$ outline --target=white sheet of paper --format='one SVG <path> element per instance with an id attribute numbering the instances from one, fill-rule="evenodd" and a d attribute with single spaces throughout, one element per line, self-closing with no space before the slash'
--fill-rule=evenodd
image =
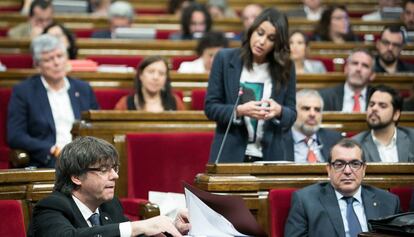
<path id="1" fill-rule="evenodd" d="M 167 216 L 173 219 L 175 218 L 179 210 L 182 209 L 186 208 L 186 203 L 184 194 L 180 193 L 165 192 L 149 191 L 149 201 L 158 205 L 160 209 L 160 214 L 163 215 Z"/>
<path id="2" fill-rule="evenodd" d="M 246 236 L 236 230 L 232 224 L 224 217 L 220 214 L 216 212 L 208 206 L 190 191 L 187 189 L 185 189 L 185 197 L 187 206 L 189 213 L 189 221 L 191 224 L 191 228 L 188 234 L 190 236 L 213 236 L 217 237 L 238 236 Z"/>

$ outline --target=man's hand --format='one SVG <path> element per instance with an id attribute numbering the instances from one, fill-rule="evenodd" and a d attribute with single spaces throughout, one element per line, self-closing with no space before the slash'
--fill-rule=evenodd
<path id="1" fill-rule="evenodd" d="M 158 235 L 162 236 L 163 233 L 166 232 L 172 236 L 175 237 L 180 237 L 182 236 L 173 223 L 172 220 L 165 216 L 157 216 L 152 218 L 144 220 L 131 222 L 132 231 L 132 235 L 134 236 L 138 235 L 143 234 L 147 236 L 151 236 Z"/>
<path id="2" fill-rule="evenodd" d="M 188 210 L 186 209 L 184 210 L 180 210 L 177 215 L 174 221 L 174 224 L 175 226 L 181 234 L 187 234 L 191 227 L 190 223 L 189 222 L 189 217 Z"/>

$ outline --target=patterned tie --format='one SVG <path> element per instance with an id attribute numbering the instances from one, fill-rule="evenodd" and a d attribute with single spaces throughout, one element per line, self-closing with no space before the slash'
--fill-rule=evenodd
<path id="1" fill-rule="evenodd" d="M 360 103 L 359 99 L 361 94 L 359 93 L 361 92 L 355 92 L 353 98 L 354 101 L 353 112 L 361 112 Z"/>
<path id="2" fill-rule="evenodd" d="M 353 206 L 353 202 L 355 201 L 355 198 L 351 196 L 352 197 L 342 197 L 346 202 L 347 203 L 346 216 L 348 224 L 349 232 L 350 236 L 353 237 L 357 237 L 360 232 L 361 234 L 362 230 L 362 229 L 356 214 L 355 213 Z"/>
<path id="3" fill-rule="evenodd" d="M 311 146 L 313 142 L 313 139 L 309 137 L 307 137 L 304 139 L 306 146 L 307 144 L 308 149 L 307 160 L 309 163 L 315 163 L 317 162 L 317 158 L 315 152 L 313 150 L 312 146 Z"/>
<path id="4" fill-rule="evenodd" d="M 101 225 L 100 218 L 98 213 L 95 213 L 91 215 L 88 220 L 91 222 L 92 226 L 99 226 Z"/>

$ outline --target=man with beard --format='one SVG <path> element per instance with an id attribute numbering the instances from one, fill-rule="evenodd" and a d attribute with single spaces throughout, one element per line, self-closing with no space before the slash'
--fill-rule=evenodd
<path id="1" fill-rule="evenodd" d="M 339 132 L 326 129 L 319 127 L 322 121 L 323 101 L 317 90 L 304 89 L 296 93 L 296 102 L 297 118 L 286 140 L 287 155 L 286 160 L 298 162 L 302 163 L 307 162 L 311 163 L 318 162 L 326 162 L 328 158 L 331 147 L 342 138 L 341 134 Z"/>
<path id="2" fill-rule="evenodd" d="M 401 113 L 402 103 L 402 99 L 398 92 L 392 88 L 382 85 L 373 88 L 369 101 L 367 111 L 367 122 L 370 129 L 371 130 L 362 132 L 353 137 L 356 141 L 360 142 L 363 148 L 367 162 L 414 162 L 414 146 L 412 145 L 414 142 L 414 129 L 397 126 Z"/>
<path id="3" fill-rule="evenodd" d="M 414 35 L 414 0 L 405 0 L 403 6 L 403 11 L 401 14 L 401 19 L 407 31 L 411 33 L 410 34 Z M 411 35 L 409 38 L 409 41 L 413 42 L 414 39 Z"/>
<path id="4" fill-rule="evenodd" d="M 380 38 L 376 43 L 376 48 L 378 52 L 375 63 L 375 72 L 386 73 L 409 72 L 414 72 L 414 65 L 404 62 L 400 60 L 400 56 L 405 42 L 404 38 L 404 34 L 401 30 L 399 26 L 386 26 L 382 32 Z"/>
<path id="5" fill-rule="evenodd" d="M 347 60 L 344 71 L 346 78 L 346 82 L 334 87 L 321 90 L 320 93 L 323 99 L 325 111 L 359 112 L 363 112 L 366 110 L 367 98 L 370 88 L 369 83 L 374 80 L 375 76 L 374 67 L 374 59 L 368 50 L 362 48 L 358 49 L 355 49 L 350 55 Z"/>

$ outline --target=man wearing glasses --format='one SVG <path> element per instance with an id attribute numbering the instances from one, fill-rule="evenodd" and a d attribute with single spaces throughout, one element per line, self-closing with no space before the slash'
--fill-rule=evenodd
<path id="1" fill-rule="evenodd" d="M 382 32 L 380 38 L 377 42 L 376 47 L 378 54 L 376 58 L 375 67 L 375 72 L 384 73 L 412 72 L 414 72 L 414 65 L 401 61 L 400 56 L 405 42 L 404 37 L 405 37 L 403 32 L 400 28 L 400 26 L 386 26 Z"/>
<path id="2" fill-rule="evenodd" d="M 186 213 L 180 212 L 175 222 L 164 216 L 159 216 L 144 220 L 130 222 L 123 214 L 123 210 L 119 201 L 114 195 L 115 189 L 115 182 L 118 178 L 119 163 L 117 151 L 112 145 L 103 140 L 91 137 L 82 137 L 75 140 L 64 147 L 56 164 L 56 177 L 54 191 L 51 195 L 38 202 L 34 209 L 32 221 L 28 236 L 135 236 L 139 235 L 152 236 L 164 233 L 168 233 L 172 236 L 176 237 L 187 231 L 190 226 L 184 220 L 188 218 Z"/>
<path id="3" fill-rule="evenodd" d="M 297 191 L 293 194 L 290 211 L 285 228 L 285 236 L 293 237 L 297 236 L 322 237 L 356 237 L 360 232 L 368 231 L 367 220 L 383 217 L 400 212 L 400 205 L 398 197 L 383 190 L 365 185 L 361 185 L 365 173 L 366 165 L 363 152 L 360 145 L 356 142 L 350 139 L 343 139 L 332 147 L 326 168 L 330 182 L 320 183 L 314 184 Z"/>

